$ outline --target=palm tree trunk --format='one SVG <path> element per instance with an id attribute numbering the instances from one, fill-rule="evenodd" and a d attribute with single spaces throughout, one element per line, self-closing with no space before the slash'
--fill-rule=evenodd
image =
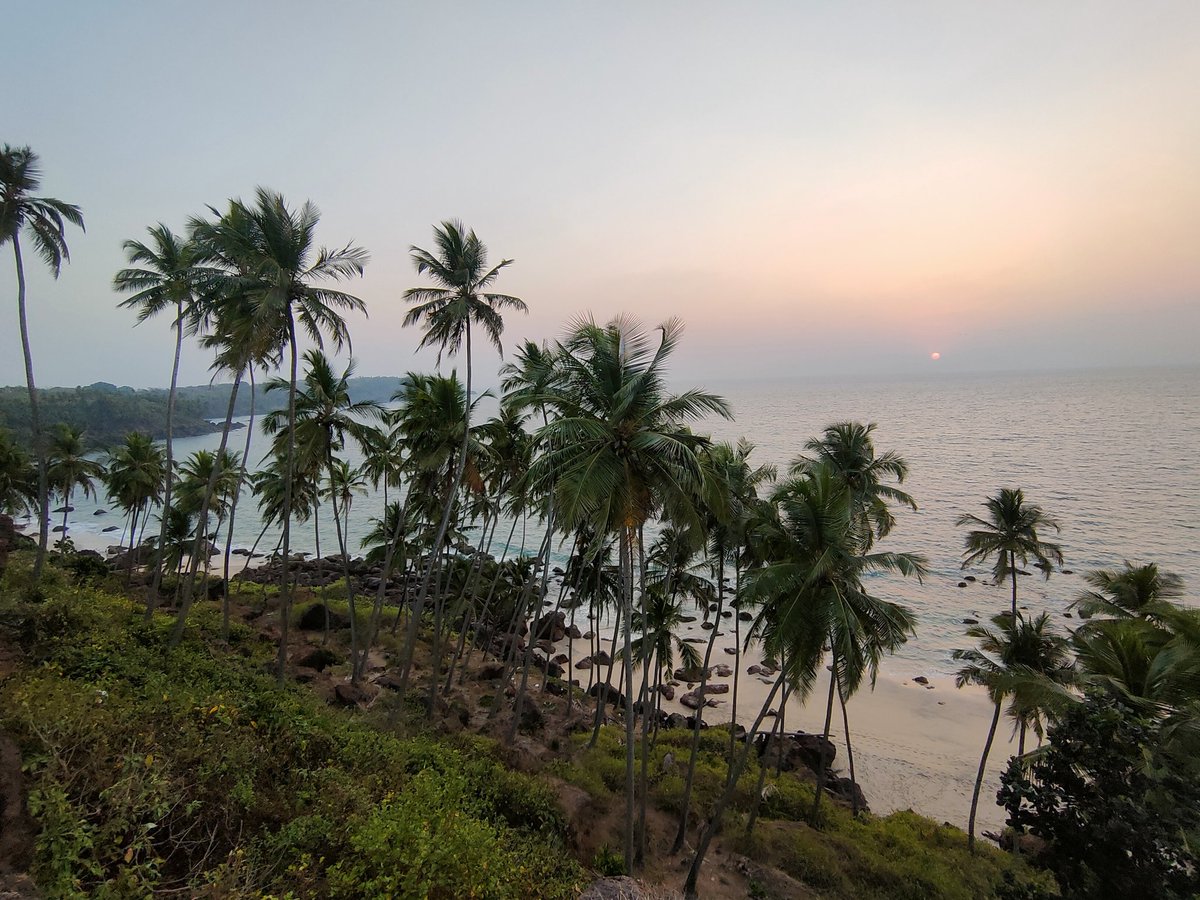
<path id="1" fill-rule="evenodd" d="M 26 283 L 18 231 L 14 231 L 12 239 L 18 283 L 18 302 L 19 322 L 26 379 L 30 402 L 31 437 L 38 468 L 38 506 L 39 526 L 38 547 L 32 575 L 35 585 L 40 579 L 48 545 L 49 521 L 49 497 L 47 463 L 41 425 L 40 410 L 34 376 L 26 303 Z"/>
<path id="2" fill-rule="evenodd" d="M 221 637 L 223 641 L 228 639 L 230 614 L 230 575 L 231 549 L 236 513 L 241 492 L 247 478 L 247 463 L 251 447 L 255 415 L 255 395 L 256 389 L 253 366 L 248 366 L 250 390 L 250 408 L 246 439 L 242 456 L 238 480 L 231 502 L 224 553 L 224 584 Z"/>
<path id="3" fill-rule="evenodd" d="M 764 745 L 764 751 L 759 758 L 760 770 L 755 792 L 751 800 L 751 807 L 746 826 L 745 833 L 747 839 L 751 836 L 758 817 L 766 776 L 770 766 L 767 752 L 770 747 L 770 739 L 778 734 L 778 744 L 782 749 L 784 733 L 781 728 L 783 724 L 783 718 L 782 714 L 776 718 L 771 730 L 767 735 Z M 787 700 L 787 688 L 785 684 L 780 703 L 781 710 L 785 707 Z"/>
<path id="4" fill-rule="evenodd" d="M 470 427 L 472 380 L 472 351 L 470 322 L 468 318 L 465 326 L 466 392 L 466 401 L 464 413 L 464 432 L 453 480 L 450 486 L 431 556 L 420 586 L 416 603 L 416 610 L 423 609 L 441 546 L 446 534 L 465 470 L 466 461 L 470 442 Z M 411 667 L 411 659 L 406 661 L 399 692 L 402 696 L 407 686 L 408 675 Z M 434 669 L 432 679 L 435 685 L 438 681 L 437 674 L 438 662 L 435 657 L 433 661 Z M 408 647 L 407 652 L 410 658 L 415 648 Z"/>
<path id="5" fill-rule="evenodd" d="M 986 767 L 987 760 L 993 743 L 1001 712 L 1001 705 L 998 701 L 995 705 L 994 713 L 981 758 L 973 790 L 968 827 L 968 849 L 973 853 L 975 846 L 975 825 L 978 802 Z"/>
<path id="6" fill-rule="evenodd" d="M 857 816 L 860 812 L 858 800 L 858 793 L 852 744 L 848 720 L 848 715 L 846 698 L 841 688 L 839 678 L 838 692 L 843 722 L 844 733 L 846 742 L 848 767 L 852 786 L 851 795 L 852 815 Z"/>
<path id="7" fill-rule="evenodd" d="M 161 511 L 160 531 L 155 562 L 155 569 L 147 597 L 145 612 L 145 620 L 149 622 L 158 603 L 163 573 L 163 566 L 174 477 L 173 448 L 173 429 L 179 367 L 181 354 L 183 307 L 182 302 L 177 302 L 175 325 L 176 337 L 172 370 L 167 406 L 165 451 L 166 455 L 164 489 Z"/>
<path id="8" fill-rule="evenodd" d="M 1015 555 L 1015 551 L 1010 551 L 1011 600 L 1011 611 L 1015 627 L 1017 612 L 1017 573 Z"/>
<path id="9" fill-rule="evenodd" d="M 184 586 L 182 599 L 178 616 L 169 646 L 177 646 L 183 635 L 187 618 L 193 599 L 195 581 L 198 571 L 202 544 L 206 570 L 209 558 L 209 540 L 207 522 L 208 513 L 221 473 L 221 469 L 228 443 L 228 438 L 234 412 L 237 394 L 243 374 L 240 370 L 235 377 L 231 391 L 221 437 L 201 502 L 193 544 L 189 560 L 187 577 Z"/>
<path id="10" fill-rule="evenodd" d="M 536 634 L 533 628 L 538 618 L 531 613 L 531 629 L 526 648 L 521 682 L 514 703 L 514 714 L 509 733 L 509 742 L 515 738 L 521 718 L 527 685 L 529 671 Z M 541 610 L 541 601 L 546 592 L 549 572 L 549 554 L 553 539 L 554 517 L 554 507 L 552 499 L 548 504 L 546 533 L 539 551 L 538 561 L 541 566 L 540 582 L 536 606 L 531 609 Z M 552 485 L 549 496 L 553 495 Z"/>
<path id="11" fill-rule="evenodd" d="M 627 873 L 632 873 L 634 861 L 634 820 L 635 792 L 634 765 L 635 761 L 633 691 L 631 628 L 628 624 L 624 631 L 624 656 L 622 664 L 625 684 L 626 792 L 624 861 Z M 626 612 L 626 619 L 630 626 L 633 607 L 632 530 L 627 524 L 622 524 L 621 540 L 622 599 Z"/>
<path id="12" fill-rule="evenodd" d="M 67 538 L 67 526 L 68 512 L 70 508 L 70 504 L 72 493 L 72 488 L 69 481 L 64 490 L 64 500 L 61 539 L 64 543 Z M 65 543 L 62 545 L 65 547 Z"/>
<path id="13" fill-rule="evenodd" d="M 593 731 L 587 747 L 591 749 L 595 747 L 601 727 L 606 717 L 606 711 L 617 659 L 617 644 L 620 638 L 621 628 L 624 620 L 623 597 L 618 600 L 614 617 L 613 634 L 610 644 L 609 656 L 610 660 L 605 680 L 597 692 L 597 705 Z M 597 644 L 601 643 L 597 631 Z M 621 585 L 620 590 L 625 590 Z"/>
<path id="14" fill-rule="evenodd" d="M 680 851 L 685 840 L 699 749 L 704 703 L 695 710 L 695 720 L 679 824 L 671 850 L 672 855 Z M 703 697 L 715 642 L 716 633 L 718 629 L 714 626 L 711 630 L 702 668 L 700 682 L 700 696 Z M 723 585 L 723 559 L 718 568 L 718 594 L 716 618 L 720 622 L 724 594 Z"/>
<path id="15" fill-rule="evenodd" d="M 740 592 L 741 569 L 740 560 L 735 557 L 734 595 L 737 602 L 734 615 L 735 643 L 735 656 L 731 702 L 730 741 L 730 753 L 732 758 L 737 725 L 737 715 L 742 644 L 740 637 L 740 618 L 742 610 Z M 720 568 L 722 575 L 724 570 L 724 557 L 722 556 Z M 723 576 L 720 582 L 723 589 Z M 717 629 L 713 628 L 714 635 Z"/>
<path id="16" fill-rule="evenodd" d="M 332 503 L 336 534 L 342 559 L 344 576 L 346 583 L 351 639 L 350 653 L 351 669 L 351 684 L 358 684 L 360 671 L 355 597 L 350 568 L 349 558 L 342 521 L 338 511 L 338 497 L 334 494 Z M 330 480 L 331 493 L 334 489 L 333 458 L 331 454 L 327 458 L 327 469 Z M 364 667 L 369 648 L 363 650 L 363 667 Z M 348 518 L 349 510 L 348 504 L 345 513 Z"/>
<path id="17" fill-rule="evenodd" d="M 711 841 L 720 828 L 724 812 L 736 789 L 737 783 L 745 769 L 749 755 L 753 750 L 754 738 L 768 710 L 784 680 L 782 673 L 776 680 L 765 700 L 756 719 L 746 737 L 745 745 L 736 763 L 731 759 L 731 777 L 728 781 L 722 794 L 714 808 L 713 814 L 707 826 L 702 833 L 685 882 L 684 893 L 687 900 L 696 900 L 698 876 Z"/>
<path id="18" fill-rule="evenodd" d="M 390 539 L 386 545 L 383 564 L 366 641 L 362 665 L 365 666 L 366 654 L 373 645 L 378 634 L 386 588 L 390 579 L 394 554 L 397 545 L 402 539 L 403 528 L 406 517 L 408 497 L 406 496 L 403 503 L 399 506 L 395 524 Z M 387 508 L 385 503 L 384 512 L 384 520 L 386 520 Z M 404 598 L 400 601 L 402 608 Z"/>
<path id="19" fill-rule="evenodd" d="M 290 525 L 292 510 L 292 496 L 295 473 L 295 457 L 296 391 L 298 371 L 297 349 L 294 317 L 289 307 L 288 316 L 288 334 L 290 354 L 290 372 L 288 402 L 288 436 L 282 516 L 282 554 L 280 599 L 279 604 L 280 626 L 280 637 L 277 661 L 277 676 L 279 684 L 283 684 L 286 675 L 287 649 L 291 603 L 289 583 L 290 551 Z"/>
<path id="20" fill-rule="evenodd" d="M 826 782 L 827 772 L 826 755 L 823 747 L 828 743 L 832 717 L 835 690 L 837 683 L 837 674 L 838 661 L 835 653 L 832 659 L 832 668 L 823 733 L 823 742 L 820 752 L 818 766 L 817 780 L 813 805 L 810 812 L 810 825 L 815 828 L 819 823 L 819 813 Z"/>
<path id="21" fill-rule="evenodd" d="M 130 521 L 130 542 L 129 549 L 126 555 L 126 559 L 125 588 L 128 589 L 131 581 L 132 568 L 134 545 L 134 538 L 136 534 L 136 528 L 138 516 L 138 505 L 134 504 L 131 514 Z"/>

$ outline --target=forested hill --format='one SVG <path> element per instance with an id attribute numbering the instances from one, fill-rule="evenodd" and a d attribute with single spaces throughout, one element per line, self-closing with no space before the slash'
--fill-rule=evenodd
<path id="1" fill-rule="evenodd" d="M 42 421 L 48 429 L 61 422 L 84 428 L 88 445 L 95 448 L 107 447 L 119 442 L 129 431 L 141 431 L 157 438 L 165 437 L 167 394 L 166 389 L 136 389 L 99 382 L 88 386 L 39 389 Z M 218 431 L 226 413 L 231 383 L 179 387 L 174 431 L 177 436 L 192 436 Z M 28 444 L 30 438 L 28 393 L 26 387 L 0 387 L 0 429 L 8 429 L 20 442 Z M 404 381 L 401 377 L 355 377 L 350 383 L 352 399 L 387 402 Z M 285 406 L 287 392 L 266 392 L 264 386 L 258 385 L 255 392 L 255 412 L 259 413 Z M 247 384 L 239 388 L 234 415 L 249 415 L 251 392 Z"/>

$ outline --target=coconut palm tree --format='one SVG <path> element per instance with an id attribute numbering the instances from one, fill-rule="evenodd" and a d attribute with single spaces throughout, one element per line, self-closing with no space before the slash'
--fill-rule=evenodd
<path id="1" fill-rule="evenodd" d="M 967 635 L 978 642 L 977 648 L 953 650 L 953 658 L 966 662 L 956 675 L 956 685 L 976 684 L 985 687 L 994 706 L 994 712 L 982 754 L 974 786 L 968 826 L 968 848 L 974 850 L 974 829 L 980 790 L 1004 702 L 1009 701 L 1009 713 L 1020 733 L 1019 756 L 1024 754 L 1025 730 L 1031 727 L 1041 739 L 1045 719 L 1069 700 L 1065 687 L 1072 682 L 1071 658 L 1066 640 L 1055 633 L 1045 612 L 1034 619 L 1003 613 L 991 618 L 994 629 L 981 625 L 969 627 Z"/>
<path id="2" fill-rule="evenodd" d="M 287 420 L 283 411 L 275 410 L 263 418 L 264 432 L 276 435 L 275 453 L 280 456 L 288 451 L 289 442 L 295 450 L 295 465 L 304 470 L 323 474 L 330 487 L 346 488 L 349 477 L 349 466 L 339 482 L 338 454 L 346 450 L 347 437 L 360 444 L 364 428 L 363 419 L 380 417 L 382 409 L 376 402 L 352 400 L 348 383 L 354 374 L 354 361 L 350 361 L 340 375 L 336 374 L 328 358 L 319 349 L 309 349 L 304 356 L 306 367 L 302 389 L 296 392 L 290 417 L 294 424 L 294 431 L 284 430 Z M 347 498 L 343 495 L 334 495 L 333 514 L 347 587 L 352 629 L 351 639 L 352 681 L 358 680 L 358 644 L 355 623 L 356 598 L 350 572 L 349 557 L 341 513 Z M 267 386 L 268 391 L 289 389 L 289 383 L 281 379 L 273 379 Z"/>
<path id="3" fill-rule="evenodd" d="M 0 512 L 11 515 L 19 515 L 36 509 L 38 500 L 37 479 L 37 469 L 27 455 L 6 430 L 0 429 Z"/>
<path id="4" fill-rule="evenodd" d="M 642 527 L 658 506 L 683 505 L 697 492 L 703 479 L 697 454 L 709 441 L 691 433 L 686 424 L 709 414 L 731 417 L 727 402 L 715 395 L 698 389 L 672 395 L 666 387 L 666 366 L 683 330 L 681 321 L 673 319 L 658 327 L 658 341 L 631 319 L 619 318 L 602 327 L 587 319 L 576 322 L 560 350 L 563 388 L 555 392 L 552 404 L 555 415 L 537 434 L 546 449 L 531 467 L 530 482 L 545 491 L 553 486 L 552 508 L 561 516 L 561 527 L 571 531 L 586 526 L 595 534 L 617 534 L 623 619 L 630 620 L 634 607 L 636 550 Z M 632 871 L 634 860 L 634 718 L 632 709 L 626 709 L 626 866 Z M 632 665 L 625 668 L 625 693 L 633 701 Z M 632 660 L 632 636 L 625 630 L 624 660 Z"/>
<path id="5" fill-rule="evenodd" d="M 1081 616 L 1087 618 L 1098 616 L 1106 618 L 1147 618 L 1161 608 L 1164 601 L 1169 603 L 1184 597 L 1183 579 L 1175 573 L 1161 571 L 1155 563 L 1137 566 L 1125 560 L 1122 570 L 1097 570 L 1085 573 L 1084 579 L 1092 588 L 1082 593 L 1072 606 L 1078 607 Z"/>
<path id="6" fill-rule="evenodd" d="M 35 583 L 40 577 L 48 544 L 49 487 L 45 444 L 43 438 L 33 364 L 26 305 L 26 283 L 20 238 L 25 233 L 55 278 L 59 276 L 63 262 L 69 262 L 69 249 L 66 242 L 64 221 L 84 229 L 80 207 L 53 198 L 32 196 L 41 186 L 41 170 L 38 156 L 28 147 L 15 147 L 5 144 L 0 149 L 0 246 L 12 242 L 18 289 L 17 296 L 19 324 L 27 387 L 30 399 L 30 416 L 34 455 L 37 463 L 39 536 L 33 574 Z"/>
<path id="7" fill-rule="evenodd" d="M 514 262 L 507 258 L 489 269 L 487 248 L 473 230 L 468 232 L 460 221 L 448 220 L 434 228 L 435 253 L 412 245 L 410 252 L 417 274 L 429 276 L 436 284 L 406 289 L 404 299 L 412 305 L 404 319 L 404 326 L 421 325 L 425 331 L 418 347 L 437 346 L 439 366 L 443 354 L 456 355 L 461 348 L 465 355 L 465 391 L 464 420 L 456 470 L 446 498 L 435 546 L 440 547 L 448 527 L 467 460 L 472 405 L 472 323 L 482 329 L 485 336 L 500 352 L 504 324 L 501 309 L 528 310 L 525 302 L 516 297 L 487 290 L 496 282 L 501 270 Z M 417 601 L 418 610 L 424 604 L 436 562 L 436 552 L 431 558 L 422 579 Z"/>
<path id="8" fill-rule="evenodd" d="M 295 405 L 299 357 L 296 332 L 301 329 L 319 346 L 327 335 L 338 350 L 350 339 L 342 311 L 366 312 L 364 303 L 354 296 L 325 285 L 362 275 L 369 256 L 365 250 L 350 245 L 334 250 L 316 247 L 316 230 L 321 212 L 309 201 L 297 209 L 289 206 L 281 194 L 259 187 L 252 205 L 232 200 L 229 211 L 214 222 L 197 218 L 190 223 L 192 234 L 225 269 L 224 276 L 213 289 L 225 296 L 243 296 L 252 308 L 260 332 L 273 338 L 275 348 L 287 348 L 289 360 L 288 420 L 281 516 L 282 532 L 280 635 L 277 670 L 281 682 L 285 675 L 291 601 L 289 578 L 292 493 L 296 478 Z"/>
<path id="9" fill-rule="evenodd" d="M 79 489 L 86 498 L 94 495 L 95 481 L 104 477 L 104 468 L 101 463 L 88 457 L 84 439 L 84 429 L 61 423 L 50 442 L 48 457 L 48 480 L 52 488 L 63 499 L 62 540 L 67 539 L 67 518 L 74 490 Z"/>
<path id="10" fill-rule="evenodd" d="M 864 537 L 864 549 L 870 549 L 876 537 L 883 538 L 891 531 L 896 521 L 889 504 L 905 505 L 914 510 L 918 507 L 909 494 L 885 482 L 889 478 L 902 485 L 908 473 L 908 463 L 893 450 L 877 456 L 872 434 L 877 427 L 875 423 L 864 424 L 848 421 L 828 426 L 821 437 L 808 440 L 804 448 L 812 455 L 799 457 L 791 466 L 792 474 L 801 474 L 818 465 L 828 465 L 849 489 L 857 528 Z"/>
<path id="11" fill-rule="evenodd" d="M 1041 539 L 1038 531 L 1052 528 L 1057 532 L 1060 526 L 1037 505 L 1026 503 L 1023 490 L 1004 488 L 983 503 L 988 512 L 986 519 L 967 513 L 958 518 L 956 526 L 973 528 L 965 537 L 963 569 L 994 556 L 993 583 L 1001 587 L 1007 577 L 1011 579 L 1011 615 L 1017 616 L 1017 591 L 1018 559 L 1024 566 L 1031 556 L 1048 581 L 1054 564 L 1062 565 L 1063 555 L 1059 545 Z"/>
<path id="12" fill-rule="evenodd" d="M 173 435 L 178 375 L 184 330 L 196 333 L 203 318 L 199 291 L 206 272 L 200 267 L 199 245 L 174 234 L 164 223 L 148 228 L 149 242 L 129 240 L 122 245 L 130 267 L 118 271 L 114 277 L 114 290 L 132 295 L 119 303 L 119 307 L 136 310 L 138 325 L 168 309 L 173 313 L 172 327 L 175 333 L 174 352 L 166 410 L 165 475 L 162 501 L 164 508 L 172 505 L 175 465 L 173 447 Z M 146 616 L 150 617 L 157 602 L 163 567 L 156 566 L 154 576 L 148 588 Z M 171 522 L 167 516 L 161 516 L 159 546 L 166 546 L 165 532 Z"/>
<path id="13" fill-rule="evenodd" d="M 105 479 L 109 497 L 125 511 L 128 518 L 129 544 L 126 569 L 126 585 L 131 575 L 139 519 L 144 524 L 151 507 L 162 502 L 166 470 L 165 452 L 147 435 L 137 432 L 127 434 L 123 443 L 111 453 L 107 462 Z"/>

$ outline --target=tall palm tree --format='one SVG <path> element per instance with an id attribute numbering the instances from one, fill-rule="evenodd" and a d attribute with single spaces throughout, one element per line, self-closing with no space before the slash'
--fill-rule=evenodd
<path id="1" fill-rule="evenodd" d="M 968 513 L 960 516 L 955 524 L 960 527 L 972 527 L 964 539 L 964 568 L 995 556 L 992 579 L 995 585 L 1002 586 L 1006 578 L 1011 579 L 1011 616 L 1017 616 L 1017 589 L 1018 561 L 1025 565 L 1031 556 L 1048 581 L 1054 564 L 1062 565 L 1063 555 L 1059 545 L 1041 539 L 1038 531 L 1050 528 L 1059 531 L 1059 525 L 1037 505 L 1025 502 L 1024 492 L 1020 489 L 1003 488 L 983 503 L 989 513 L 985 519 Z"/>
<path id="2" fill-rule="evenodd" d="M 727 403 L 716 395 L 697 389 L 674 395 L 667 390 L 666 367 L 682 333 L 682 323 L 674 318 L 659 326 L 657 341 L 632 319 L 619 318 L 602 327 L 588 319 L 577 321 L 560 349 L 563 389 L 556 392 L 552 403 L 556 415 L 538 433 L 546 449 L 531 468 L 530 482 L 547 490 L 553 484 L 553 508 L 560 513 L 562 528 L 572 530 L 586 526 L 595 534 L 617 534 L 622 616 L 628 622 L 634 609 L 636 547 L 643 526 L 656 508 L 675 501 L 681 506 L 695 495 L 703 478 L 697 454 L 709 441 L 691 433 L 686 424 L 709 414 L 732 417 Z M 626 709 L 626 865 L 631 871 L 634 863 L 634 713 Z M 625 695 L 633 701 L 632 665 L 625 665 Z M 624 660 L 632 660 L 631 633 L 625 630 Z"/>
<path id="3" fill-rule="evenodd" d="M 1108 618 L 1143 618 L 1153 615 L 1163 603 L 1178 600 L 1184 596 L 1183 580 L 1178 574 L 1160 570 L 1155 562 L 1137 566 L 1126 560 L 1121 570 L 1097 570 L 1085 573 L 1084 579 L 1092 588 L 1082 593 L 1075 603 L 1083 617 L 1102 616 Z"/>
<path id="4" fill-rule="evenodd" d="M 409 288 L 403 298 L 412 305 L 404 319 L 404 326 L 421 325 L 425 332 L 418 347 L 437 346 L 439 365 L 442 354 L 455 355 L 462 348 L 465 354 L 465 389 L 464 424 L 456 471 L 446 498 L 435 546 L 440 546 L 447 530 L 467 459 L 472 399 L 472 323 L 481 328 L 489 341 L 500 351 L 504 324 L 501 309 L 528 310 L 525 302 L 516 297 L 487 290 L 496 282 L 501 270 L 514 262 L 507 258 L 489 269 L 487 248 L 473 230 L 468 232 L 460 221 L 448 220 L 434 228 L 435 253 L 412 245 L 410 252 L 417 273 L 431 277 L 435 285 Z M 418 610 L 424 603 L 436 561 L 436 553 L 426 568 L 418 594 Z"/>
<path id="5" fill-rule="evenodd" d="M 167 310 L 173 311 L 172 327 L 175 333 L 174 352 L 166 409 L 165 478 L 163 493 L 164 509 L 172 504 L 175 466 L 173 448 L 173 437 L 178 375 L 184 330 L 195 333 L 202 318 L 200 307 L 199 290 L 204 273 L 199 263 L 199 249 L 195 243 L 175 235 L 164 223 L 148 228 L 149 242 L 129 240 L 122 245 L 130 267 L 118 271 L 114 277 L 114 290 L 132 295 L 118 304 L 123 308 L 137 310 L 137 325 Z M 156 566 L 155 574 L 148 588 L 146 614 L 150 617 L 157 602 L 163 566 Z M 165 547 L 165 534 L 170 522 L 168 516 L 161 516 L 159 544 Z"/>
<path id="6" fill-rule="evenodd" d="M 41 186 L 41 170 L 38 156 L 28 147 L 15 147 L 5 144 L 0 149 L 0 245 L 12 242 L 17 277 L 19 326 L 30 407 L 32 440 L 38 471 L 38 500 L 39 536 L 33 574 L 34 581 L 40 578 L 48 543 L 49 483 L 47 477 L 47 465 L 33 365 L 26 305 L 26 282 L 20 239 L 23 232 L 28 235 L 35 249 L 55 278 L 59 276 L 63 262 L 69 261 L 69 249 L 66 242 L 64 221 L 84 229 L 80 207 L 53 198 L 32 196 Z"/>
<path id="7" fill-rule="evenodd" d="M 320 346 L 327 334 L 339 350 L 350 338 L 342 311 L 366 312 L 362 299 L 324 285 L 362 275 L 369 256 L 364 249 L 350 245 L 334 250 L 316 247 L 316 230 L 321 212 L 309 201 L 297 209 L 289 206 L 281 194 L 259 187 L 252 204 L 232 200 L 229 211 L 214 222 L 196 218 L 190 224 L 193 235 L 226 271 L 214 289 L 224 295 L 245 297 L 263 334 L 271 336 L 275 348 L 287 348 L 289 361 L 287 442 L 282 483 L 282 549 L 279 652 L 276 671 L 281 682 L 285 676 L 291 602 L 290 577 L 290 538 L 296 463 L 295 430 L 295 404 L 299 357 L 297 342 L 298 327 Z"/>
<path id="8" fill-rule="evenodd" d="M 100 462 L 89 458 L 84 439 L 84 429 L 61 423 L 51 440 L 48 455 L 48 467 L 47 478 L 53 490 L 59 494 L 63 501 L 62 539 L 67 539 L 67 516 L 71 506 L 71 499 L 76 489 L 80 490 L 86 498 L 94 494 L 95 481 L 104 477 L 104 467 Z"/>
<path id="9" fill-rule="evenodd" d="M 1004 702 L 1009 700 L 1009 713 L 1020 733 L 1019 755 L 1024 755 L 1025 729 L 1032 728 L 1039 737 L 1043 737 L 1045 717 L 1054 714 L 1069 697 L 1065 689 L 1072 681 L 1071 659 L 1066 639 L 1054 632 L 1048 614 L 1042 613 L 1034 619 L 1002 613 L 991 618 L 994 629 L 981 625 L 969 627 L 966 634 L 978 642 L 977 648 L 954 650 L 953 657 L 966 663 L 956 675 L 956 685 L 976 684 L 985 687 L 994 706 L 994 713 L 982 754 L 974 786 L 968 826 L 968 847 L 974 849 L 974 830 L 978 801 L 988 759 Z"/>
<path id="10" fill-rule="evenodd" d="M 109 495 L 128 515 L 129 551 L 127 555 L 126 578 L 127 585 L 131 574 L 139 520 L 144 522 L 152 506 L 162 502 L 166 470 L 165 453 L 148 435 L 138 432 L 127 433 L 123 443 L 110 454 L 107 465 L 106 482 Z"/>
<path id="11" fill-rule="evenodd" d="M 27 455 L 6 430 L 0 429 L 0 512 L 11 515 L 18 515 L 36 509 L 38 500 L 38 476 L 36 467 L 30 460 Z"/>
<path id="12" fill-rule="evenodd" d="M 348 437 L 361 446 L 365 425 L 361 419 L 380 417 L 382 409 L 376 402 L 354 401 L 350 395 L 349 382 L 355 372 L 353 359 L 340 375 L 336 374 L 328 358 L 317 348 L 305 352 L 304 388 L 296 393 L 289 418 L 294 424 L 294 429 L 284 430 L 286 422 L 282 411 L 273 411 L 263 418 L 264 432 L 276 435 L 275 454 L 287 453 L 290 445 L 295 456 L 294 464 L 302 469 L 324 474 L 331 491 L 339 482 L 338 454 L 345 450 Z M 352 681 L 358 681 L 358 637 L 356 629 L 356 599 L 350 572 L 349 555 L 341 515 L 342 508 L 349 509 L 349 498 L 343 493 L 334 495 L 333 514 L 347 587 L 351 621 L 351 643 Z M 267 385 L 267 391 L 289 389 L 289 384 L 282 379 L 275 379 Z M 349 470 L 347 465 L 340 483 L 345 490 Z"/>

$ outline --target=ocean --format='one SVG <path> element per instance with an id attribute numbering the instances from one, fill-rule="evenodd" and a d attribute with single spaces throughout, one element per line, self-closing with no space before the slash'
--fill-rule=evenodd
<path id="1" fill-rule="evenodd" d="M 753 461 L 778 465 L 782 471 L 827 424 L 845 420 L 874 422 L 877 451 L 897 450 L 909 462 L 910 474 L 904 486 L 920 506 L 917 511 L 900 510 L 896 528 L 880 548 L 923 554 L 931 570 L 924 583 L 885 575 L 872 578 L 873 592 L 911 607 L 918 619 L 916 634 L 885 668 L 894 675 L 949 674 L 955 667 L 950 651 L 965 644 L 963 618 L 985 619 L 1008 605 L 1008 590 L 975 582 L 958 588 L 965 575 L 987 578 L 986 569 L 960 569 L 964 529 L 954 527 L 959 514 L 981 513 L 984 499 L 1001 487 L 1019 487 L 1062 527 L 1042 536 L 1062 544 L 1066 571 L 1020 578 L 1019 603 L 1033 612 L 1046 610 L 1068 628 L 1067 608 L 1085 586 L 1080 576 L 1090 569 L 1153 561 L 1183 577 L 1194 602 L 1200 582 L 1200 368 L 1078 371 L 1065 373 L 985 375 L 936 374 L 908 379 L 806 379 L 704 384 L 732 403 L 736 421 L 704 421 L 694 429 L 720 440 L 750 439 L 756 446 Z M 75 498 L 70 531 L 94 544 L 104 527 L 119 523 L 116 510 L 94 516 L 97 508 L 111 509 L 107 499 Z M 370 494 L 354 501 L 348 530 L 354 551 L 382 507 L 382 495 Z M 261 529 L 251 503 L 240 507 L 233 545 L 249 549 Z M 219 435 L 176 440 L 176 458 L 219 444 Z M 331 516 L 322 515 L 321 551 L 330 554 L 337 548 Z M 296 526 L 292 545 L 301 552 L 316 549 L 311 527 Z M 253 464 L 265 454 L 268 440 L 256 432 L 250 455 Z M 541 536 L 536 523 L 530 522 L 524 543 L 533 551 Z M 229 447 L 241 452 L 245 431 L 232 432 Z M 275 547 L 269 533 L 259 552 Z M 570 547 L 562 546 L 555 556 L 560 564 Z M 120 531 L 105 535 L 116 545 Z"/>

